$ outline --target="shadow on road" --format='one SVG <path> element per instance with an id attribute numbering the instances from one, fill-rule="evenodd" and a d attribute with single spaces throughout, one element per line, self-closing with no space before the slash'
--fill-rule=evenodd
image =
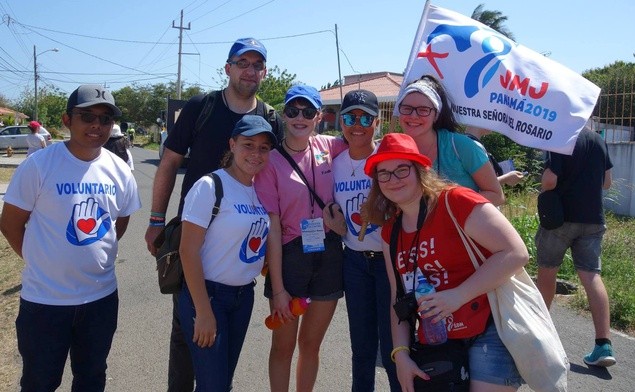
<path id="1" fill-rule="evenodd" d="M 570 363 L 570 371 L 580 374 L 591 375 L 604 380 L 612 380 L 613 378 L 607 369 L 603 367 L 591 366 L 587 367 L 586 365 L 582 366 L 574 363 Z"/>

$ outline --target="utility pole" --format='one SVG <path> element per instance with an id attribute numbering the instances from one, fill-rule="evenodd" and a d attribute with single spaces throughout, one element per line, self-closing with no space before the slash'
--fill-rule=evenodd
<path id="1" fill-rule="evenodd" d="M 38 79 L 37 72 L 37 59 L 36 48 L 35 44 L 33 49 L 34 67 L 34 83 L 35 87 L 34 94 L 34 113 L 33 117 L 34 121 L 38 121 L 38 100 L 37 96 L 38 92 L 37 79 Z"/>
<path id="2" fill-rule="evenodd" d="M 336 47 L 337 53 L 338 72 L 338 76 L 340 96 L 340 105 L 343 101 L 343 94 L 342 79 L 341 75 L 340 58 L 339 48 L 337 24 L 335 24 Z M 340 117 L 339 111 L 336 117 L 336 121 L 335 128 L 339 130 L 340 126 L 339 125 L 339 115 Z"/>
<path id="3" fill-rule="evenodd" d="M 181 66 L 182 46 L 182 42 L 183 30 L 190 30 L 190 23 L 188 22 L 187 28 L 183 27 L 183 10 L 181 10 L 180 15 L 180 23 L 178 27 L 174 25 L 174 20 L 172 27 L 179 29 L 179 40 L 178 63 L 177 82 L 176 91 L 177 95 L 177 99 L 181 100 Z"/>

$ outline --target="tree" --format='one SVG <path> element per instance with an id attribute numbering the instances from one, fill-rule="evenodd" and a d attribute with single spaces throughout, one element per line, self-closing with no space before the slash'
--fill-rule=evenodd
<path id="1" fill-rule="evenodd" d="M 277 66 L 269 67 L 266 77 L 262 81 L 261 85 L 257 93 L 258 98 L 269 104 L 279 111 L 283 108 L 286 92 L 296 81 L 296 74 L 289 73 L 286 69 L 282 70 Z M 219 88 L 225 88 L 228 83 L 228 79 L 223 68 L 219 68 L 217 71 L 218 78 L 214 78 L 216 83 L 222 87 Z"/>
<path id="2" fill-rule="evenodd" d="M 484 4 L 479 4 L 474 10 L 472 14 L 471 18 L 478 21 L 495 30 L 512 40 L 515 40 L 513 33 L 503 24 L 507 21 L 508 17 L 503 15 L 500 11 L 484 10 Z"/>
<path id="3" fill-rule="evenodd" d="M 112 92 L 117 105 L 122 111 L 122 115 L 120 120 L 123 122 L 133 122 L 138 125 L 148 126 L 155 123 L 157 118 L 162 110 L 165 110 L 168 96 L 172 97 L 176 97 L 176 87 L 175 83 L 171 82 L 167 84 L 161 83 L 150 85 L 144 85 L 134 84 Z M 182 90 L 182 99 L 186 100 L 193 96 L 202 92 L 201 86 L 193 85 Z"/>
<path id="4" fill-rule="evenodd" d="M 62 123 L 61 118 L 66 109 L 67 95 L 56 87 L 45 87 L 38 90 L 38 119 L 45 127 L 56 128 L 62 128 Z M 14 107 L 17 111 L 33 116 L 34 104 L 34 98 L 33 91 L 26 87 L 15 103 Z"/>

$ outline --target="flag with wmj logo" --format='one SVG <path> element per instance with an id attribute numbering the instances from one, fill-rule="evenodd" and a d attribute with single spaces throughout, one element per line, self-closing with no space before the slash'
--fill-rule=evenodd
<path id="1" fill-rule="evenodd" d="M 426 3 L 408 62 L 402 87 L 424 75 L 432 75 L 440 81 L 448 92 L 453 102 L 452 111 L 461 123 L 502 133 L 522 145 L 571 155 L 577 137 L 591 115 L 599 95 L 600 89 L 582 76 L 560 64 L 513 41 L 494 30 L 464 15 Z"/>

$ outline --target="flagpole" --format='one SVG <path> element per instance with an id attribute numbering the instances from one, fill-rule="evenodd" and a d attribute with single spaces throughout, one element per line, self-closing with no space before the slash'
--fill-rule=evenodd
<path id="1" fill-rule="evenodd" d="M 429 10 L 430 0 L 426 0 L 423 12 L 422 17 L 418 26 L 410 55 L 404 72 L 404 77 L 401 88 L 403 88 L 412 81 L 405 80 L 406 75 L 408 75 L 408 72 L 412 67 L 417 57 L 418 50 L 421 46 L 421 42 L 424 38 L 423 33 L 425 27 L 425 23 L 428 17 Z"/>
<path id="2" fill-rule="evenodd" d="M 423 38 L 423 32 L 428 15 L 429 10 L 430 0 L 426 0 L 424 7 L 423 13 L 416 32 L 415 37 L 409 58 L 406 67 L 404 71 L 404 77 L 401 85 L 400 90 L 404 89 L 410 81 L 406 80 L 406 75 L 408 75 L 410 69 L 412 68 L 413 64 L 417 57 L 417 51 Z M 399 117 L 398 116 L 398 112 L 396 106 L 393 110 L 393 115 L 389 124 L 389 133 L 394 133 L 396 125 L 395 116 Z"/>

